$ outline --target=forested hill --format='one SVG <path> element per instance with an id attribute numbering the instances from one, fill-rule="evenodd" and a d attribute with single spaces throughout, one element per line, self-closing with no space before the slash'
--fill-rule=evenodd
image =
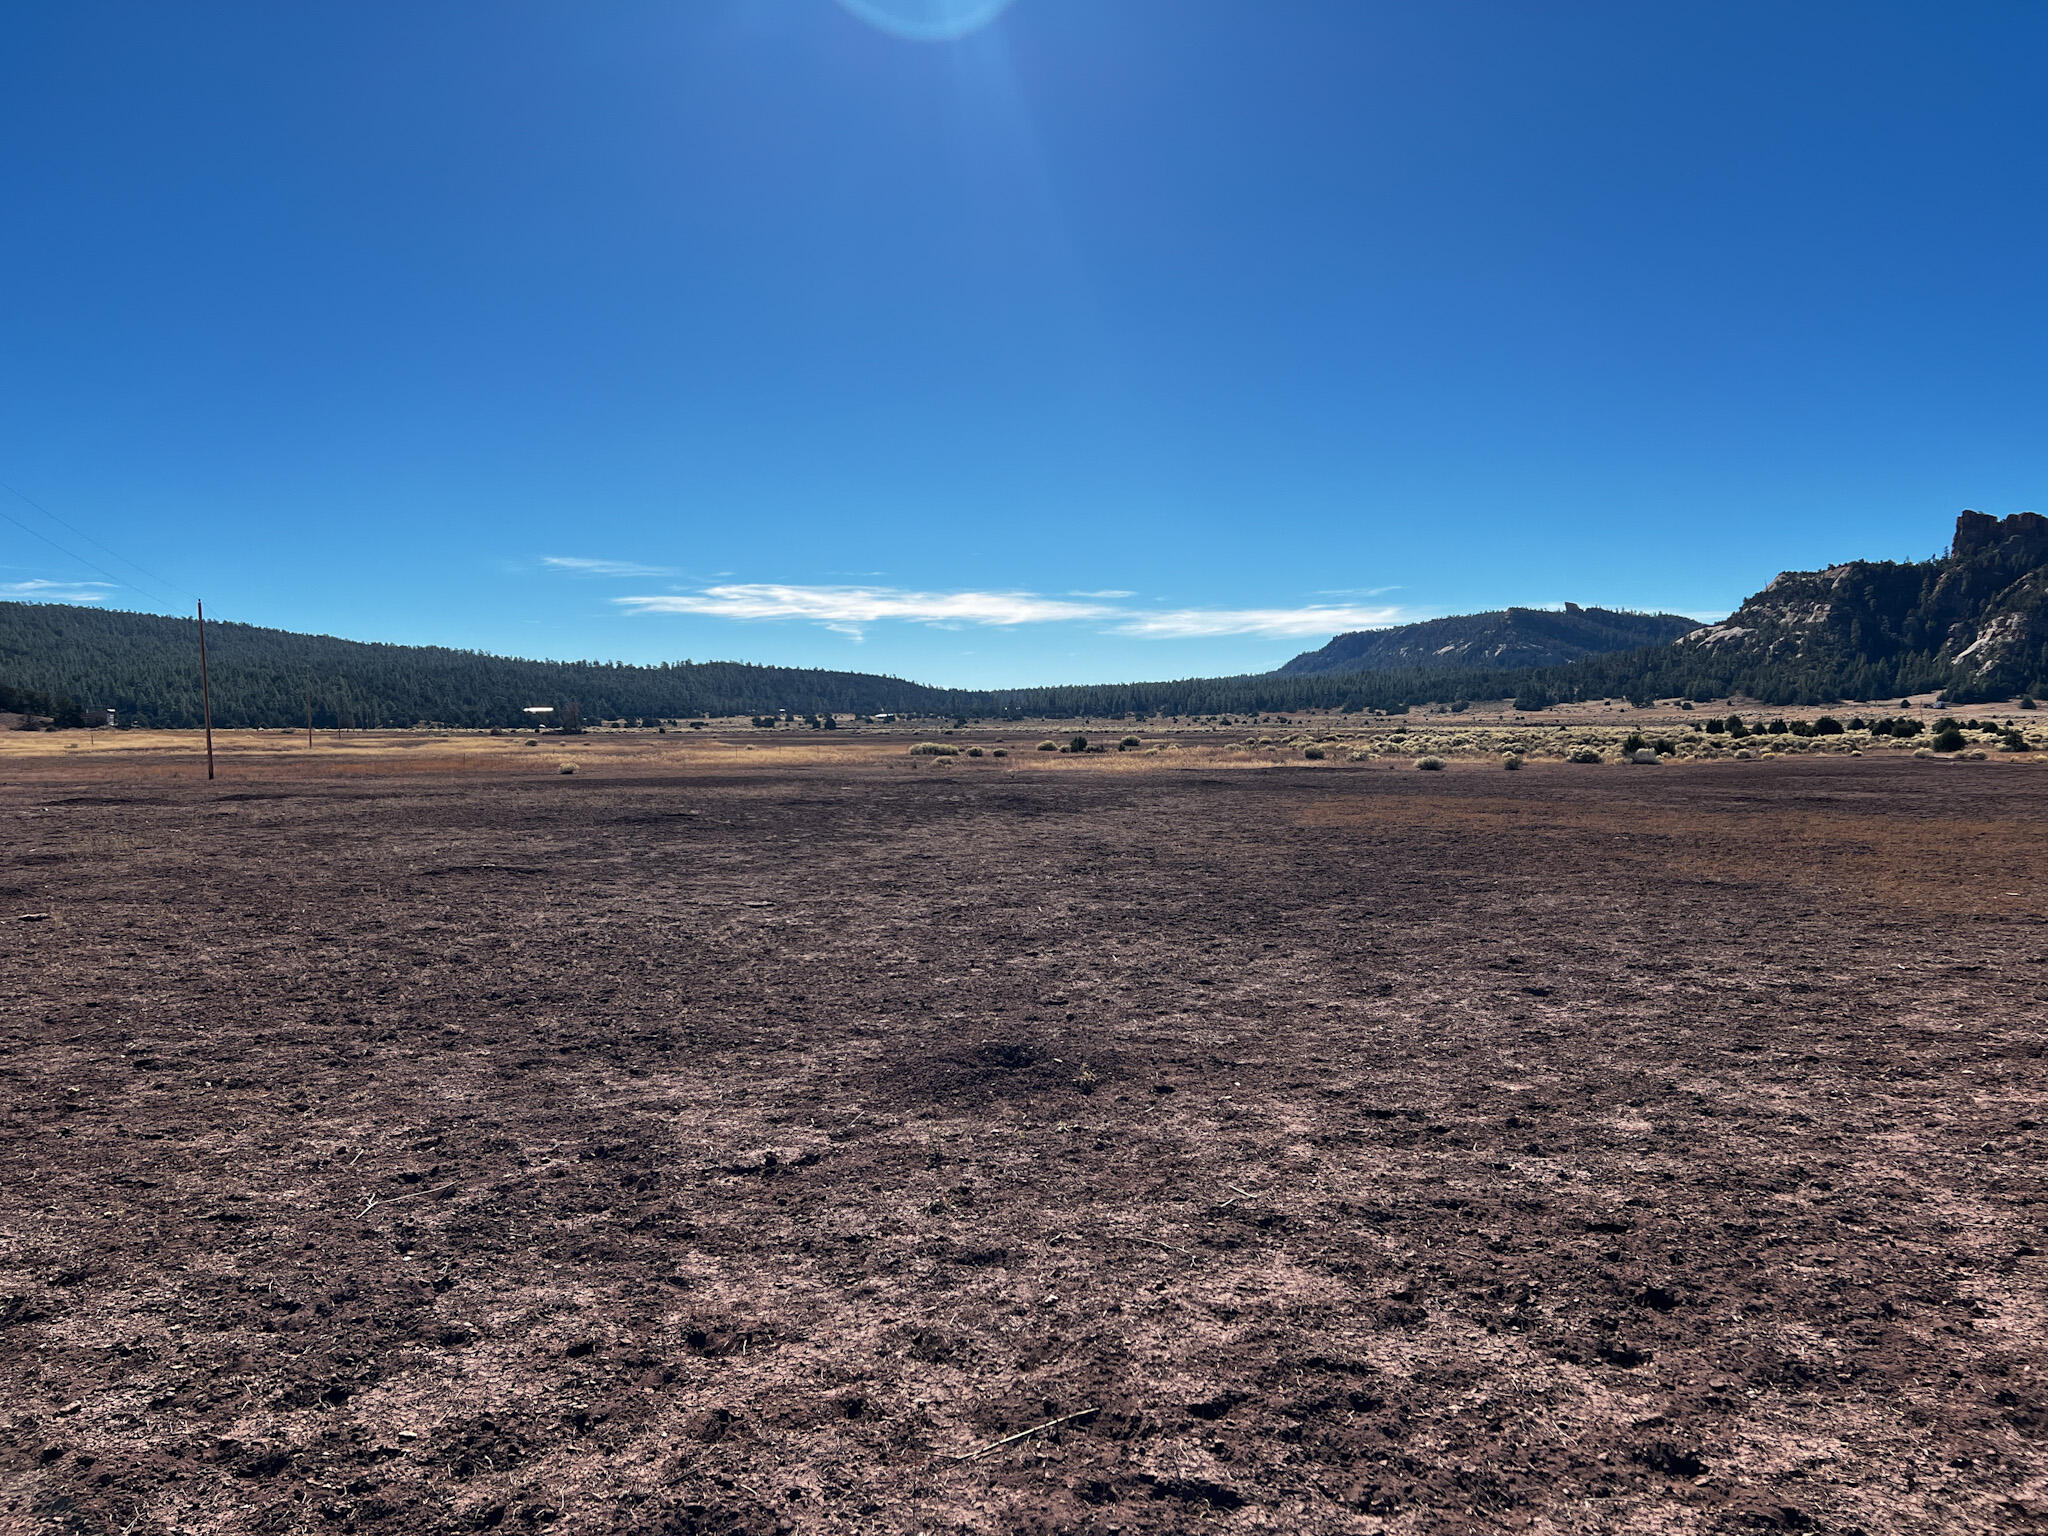
<path id="1" fill-rule="evenodd" d="M 786 708 L 795 712 L 938 712 L 946 708 L 947 692 L 876 675 L 719 662 L 630 666 L 621 664 L 521 660 L 453 649 L 367 643 L 211 620 L 207 627 L 214 721 L 225 727 L 303 723 L 310 677 L 315 724 L 325 727 L 409 726 L 424 721 L 466 726 L 518 725 L 527 706 L 577 704 L 584 719 L 725 715 Z M 44 712 L 116 709 L 123 721 L 145 726 L 193 726 L 202 718 L 194 620 L 51 604 L 0 603 L 0 687 L 40 697 Z"/>
<path id="2" fill-rule="evenodd" d="M 1684 616 L 1586 608 L 1567 602 L 1561 611 L 1519 608 L 1440 618 L 1386 629 L 1343 633 L 1319 649 L 1298 655 L 1277 670 L 1282 676 L 1410 669 L 1555 667 L 1587 656 L 1668 643 L 1701 626 L 1698 621 Z"/>

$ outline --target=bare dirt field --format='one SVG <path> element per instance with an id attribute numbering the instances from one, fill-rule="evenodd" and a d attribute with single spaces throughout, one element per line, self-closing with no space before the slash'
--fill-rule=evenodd
<path id="1" fill-rule="evenodd" d="M 283 737 L 197 780 L 190 745 L 20 743 L 0 753 L 0 1530 L 32 1532 L 392 1532 L 1915 1531 L 2048 1529 L 2048 921 L 2048 780 L 2030 759 L 1930 763 L 1903 755 L 1389 772 L 1388 764 L 1033 755 L 931 763 L 882 747 L 582 746 L 457 745 L 287 757 Z"/>

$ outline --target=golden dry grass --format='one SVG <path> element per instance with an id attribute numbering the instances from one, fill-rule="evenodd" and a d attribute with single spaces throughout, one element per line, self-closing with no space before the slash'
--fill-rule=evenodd
<path id="1" fill-rule="evenodd" d="M 668 734 L 598 732 L 577 737 L 420 731 L 318 732 L 310 749 L 301 734 L 267 731 L 215 731 L 216 773 L 223 780 L 558 774 L 562 766 L 627 777 L 725 773 L 756 767 L 847 768 L 891 764 L 919 773 L 1147 773 L 1180 768 L 1290 768 L 1301 771 L 1409 770 L 1422 755 L 1447 758 L 1454 771 L 1494 770 L 1503 752 L 1516 751 L 1535 766 L 1585 742 L 1613 757 L 1629 731 L 1680 737 L 1681 755 L 1735 766 L 1735 745 L 1726 738 L 1682 737 L 1678 726 L 1645 720 L 1611 723 L 1582 720 L 1565 728 L 1494 725 L 1458 716 L 1362 721 L 1353 717 L 1293 727 L 1143 732 L 1140 749 L 1079 754 L 1035 750 L 1046 735 L 1063 741 L 1074 732 L 1041 724 L 1024 733 L 979 728 L 950 735 L 959 757 L 912 757 L 910 747 L 922 737 L 906 732 L 705 731 Z M 0 772 L 26 781 L 51 776 L 178 778 L 204 774 L 204 737 L 199 731 L 0 732 Z M 1828 738 L 1767 737 L 1742 743 L 1759 756 L 1824 756 L 1850 752 L 1909 754 L 1924 742 L 1895 742 L 1854 734 Z M 2048 764 L 2048 750 L 2029 754 L 1991 754 L 2005 766 Z M 1301 751 L 1310 740 L 1321 743 L 1327 756 L 1311 761 Z M 1099 740 L 1121 729 L 1094 726 L 1085 733 Z M 964 755 L 972 745 L 984 749 L 982 758 Z M 1371 755 L 1353 763 L 1353 750 Z"/>
<path id="2" fill-rule="evenodd" d="M 416 732 L 317 733 L 310 749 L 302 735 L 255 731 L 216 731 L 215 761 L 218 780 L 390 777 L 409 775 L 558 775 L 564 763 L 584 771 L 630 776 L 728 773 L 755 768 L 847 768 L 892 764 L 918 773 L 1064 772 L 1135 773 L 1187 765 L 1262 767 L 1301 762 L 1298 752 L 1283 748 L 1251 750 L 1232 742 L 1154 743 L 1134 751 L 1076 755 L 1035 751 L 1037 738 L 961 737 L 963 756 L 939 758 L 910 756 L 913 737 L 897 735 L 724 734 L 594 734 L 571 738 Z M 205 739 L 198 731 L 0 733 L 0 771 L 19 777 L 204 777 Z M 983 747 L 982 758 L 964 756 L 969 745 Z M 985 755 L 1000 747 L 1007 757 Z"/>

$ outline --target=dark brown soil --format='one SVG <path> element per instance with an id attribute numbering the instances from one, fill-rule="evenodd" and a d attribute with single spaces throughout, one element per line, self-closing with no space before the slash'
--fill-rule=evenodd
<path id="1" fill-rule="evenodd" d="M 1846 759 L 1690 767 L 1057 771 L 896 763 L 636 779 L 596 759 L 575 775 L 224 783 L 52 778 L 0 790 L 0 1109 L 0 1529 L 27 1531 L 1372 1531 L 1920 1531 L 2048 1529 L 2047 934 L 2048 779 L 2024 766 Z"/>

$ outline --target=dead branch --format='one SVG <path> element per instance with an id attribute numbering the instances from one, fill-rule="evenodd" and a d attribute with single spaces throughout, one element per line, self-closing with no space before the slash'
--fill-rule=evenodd
<path id="1" fill-rule="evenodd" d="M 1091 1407 L 1049 1420 L 1033 1427 L 992 1442 L 973 1451 L 956 1455 L 951 1458 L 954 1462 L 964 1462 L 974 1460 L 1004 1446 L 1030 1437 L 1057 1426 L 1096 1414 L 1100 1409 Z"/>

